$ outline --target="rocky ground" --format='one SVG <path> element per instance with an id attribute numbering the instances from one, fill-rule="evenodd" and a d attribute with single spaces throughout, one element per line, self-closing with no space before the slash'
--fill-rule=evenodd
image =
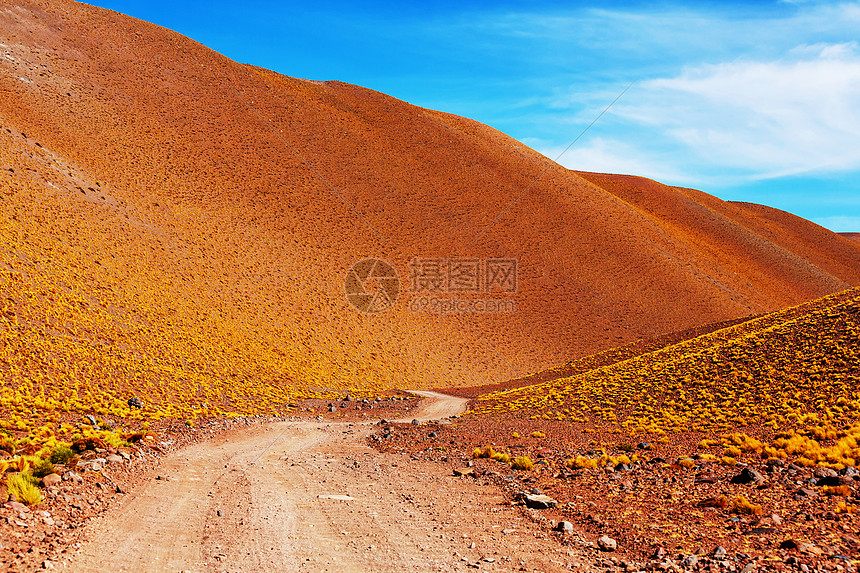
<path id="1" fill-rule="evenodd" d="M 581 439 L 511 438 L 510 430 L 514 423 L 496 425 L 493 431 L 478 421 L 465 419 L 451 426 L 390 424 L 369 439 L 376 449 L 389 452 L 406 452 L 415 457 L 449 465 L 455 459 L 463 479 L 501 486 L 509 503 L 535 507 L 531 514 L 548 529 L 561 529 L 563 544 L 597 548 L 599 557 L 585 567 L 627 570 L 751 571 L 755 570 L 856 571 L 860 561 L 860 521 L 854 512 L 860 504 L 860 476 L 854 467 L 837 472 L 826 468 L 807 468 L 779 460 L 750 460 L 732 467 L 702 460 L 692 445 L 699 438 L 680 435 L 675 445 L 636 444 L 634 451 L 610 451 L 611 456 L 639 454 L 641 461 L 573 471 L 565 466 L 568 459 L 577 455 L 596 456 L 595 445 L 602 436 Z M 535 463 L 531 471 L 513 470 L 509 464 L 485 458 L 473 459 L 473 448 L 491 444 L 513 456 L 526 455 Z M 547 495 L 551 500 L 530 499 L 536 495 Z"/>
<path id="2" fill-rule="evenodd" d="M 84 540 L 82 532 L 92 519 L 121 504 L 126 496 L 150 476 L 167 457 L 182 449 L 230 433 L 288 420 L 361 421 L 371 414 L 392 419 L 411 413 L 415 407 L 416 397 L 403 393 L 397 393 L 379 400 L 363 401 L 344 399 L 333 401 L 314 400 L 301 403 L 290 415 L 278 418 L 257 416 L 202 420 L 192 427 L 178 420 L 168 420 L 154 426 L 147 437 L 125 448 L 95 447 L 84 451 L 66 466 L 55 465 L 56 473 L 45 477 L 41 484 L 42 503 L 29 507 L 16 501 L 6 490 L 5 485 L 0 486 L 0 570 L 25 571 L 56 568 L 62 565 Z"/>
<path id="3" fill-rule="evenodd" d="M 290 416 L 279 419 L 256 417 L 205 421 L 192 428 L 177 422 L 166 423 L 130 447 L 89 449 L 43 484 L 44 503 L 29 508 L 12 500 L 0 507 L 0 569 L 14 571 L 53 569 L 92 571 L 109 554 L 114 570 L 254 571 L 292 562 L 299 571 L 385 570 L 395 564 L 399 570 L 590 571 L 856 571 L 860 554 L 860 524 L 851 507 L 857 505 L 860 481 L 854 468 L 838 472 L 775 461 L 726 466 L 696 458 L 692 436 L 673 445 L 636 444 L 641 461 L 589 469 L 569 470 L 564 462 L 576 454 L 588 455 L 593 437 L 579 441 L 527 436 L 515 441 L 504 435 L 511 428 L 498 428 L 494 437 L 469 417 L 453 419 L 453 424 L 427 421 L 415 399 L 402 395 L 380 402 L 346 400 L 301 404 Z M 491 444 L 534 461 L 532 470 L 512 470 L 509 464 L 473 456 L 473 447 Z M 265 539 L 283 540 L 271 547 L 259 545 Z"/>

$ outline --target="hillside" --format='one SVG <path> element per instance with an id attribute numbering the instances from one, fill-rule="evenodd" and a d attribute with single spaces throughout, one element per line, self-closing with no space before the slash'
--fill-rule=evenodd
<path id="1" fill-rule="evenodd" d="M 232 61 L 171 31 L 109 11 L 65 0 L 6 2 L 0 16 L 0 287 L 3 291 L 0 357 L 4 407 L 16 413 L 22 429 L 57 410 L 146 417 L 194 416 L 232 411 L 275 412 L 297 399 L 348 389 L 360 396 L 385 388 L 469 386 L 525 376 L 595 352 L 677 331 L 774 310 L 860 284 L 860 245 L 801 220 L 763 207 L 726 203 L 701 192 L 668 187 L 645 179 L 571 172 L 492 128 L 467 119 L 416 107 L 374 91 L 342 83 L 300 80 Z M 419 279 L 431 279 L 432 259 L 516 260 L 516 281 L 485 292 L 413 292 L 412 260 L 425 261 Z M 354 263 L 369 256 L 388 261 L 399 274 L 401 292 L 392 309 L 378 314 L 357 313 L 345 296 L 345 276 Z M 515 305 L 515 312 L 411 312 L 415 295 L 476 301 L 489 298 Z M 129 410 L 126 400 L 140 396 L 143 410 Z"/>
<path id="2" fill-rule="evenodd" d="M 558 502 L 554 510 L 543 515 L 571 522 L 574 535 L 613 537 L 631 560 L 643 560 L 649 570 L 670 569 L 674 564 L 686 570 L 730 570 L 723 558 L 754 563 L 756 570 L 781 571 L 788 565 L 827 568 L 857 563 L 860 442 L 860 329 L 860 289 L 856 288 L 723 328 L 661 346 L 658 341 L 640 348 L 626 347 L 578 360 L 534 378 L 546 380 L 531 385 L 482 393 L 455 426 L 435 428 L 429 439 L 426 428 L 399 427 L 378 439 L 379 449 L 439 460 L 474 458 L 470 471 L 475 477 L 498 476 L 497 481 L 515 501 L 519 492 L 542 492 Z M 525 459 L 517 469 L 511 463 Z"/>

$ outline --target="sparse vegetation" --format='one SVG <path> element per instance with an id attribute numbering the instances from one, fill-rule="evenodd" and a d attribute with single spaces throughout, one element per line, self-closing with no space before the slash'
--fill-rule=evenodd
<path id="1" fill-rule="evenodd" d="M 36 505 L 42 502 L 41 492 L 38 487 L 37 482 L 32 475 L 24 473 L 16 473 L 7 477 L 7 488 L 10 493 L 13 494 L 18 501 L 27 505 Z"/>
<path id="2" fill-rule="evenodd" d="M 75 456 L 75 452 L 68 446 L 60 443 L 55 445 L 51 451 L 50 457 L 49 459 L 52 464 L 57 464 L 66 465 Z"/>
<path id="3" fill-rule="evenodd" d="M 511 464 L 512 469 L 516 470 L 520 470 L 531 471 L 534 467 L 532 460 L 527 456 L 517 456 Z"/>

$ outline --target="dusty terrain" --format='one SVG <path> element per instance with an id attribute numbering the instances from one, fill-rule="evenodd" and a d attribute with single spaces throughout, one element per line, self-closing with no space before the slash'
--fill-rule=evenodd
<path id="1" fill-rule="evenodd" d="M 300 80 L 232 61 L 174 32 L 112 12 L 65 0 L 0 0 L 0 474 L 0 562 L 12 570 L 59 567 L 74 571 L 434 570 L 687 569 L 749 572 L 756 568 L 855 571 L 858 548 L 856 465 L 860 459 L 860 293 L 860 246 L 856 234 L 836 234 L 788 213 L 632 176 L 570 171 L 487 126 L 344 83 Z M 351 305 L 352 265 L 367 256 L 386 260 L 399 275 L 399 294 L 384 313 L 362 313 Z M 419 312 L 415 297 L 508 302 L 513 312 Z M 459 402 L 427 395 L 421 412 L 397 390 L 451 387 Z M 488 264 L 516 264 L 513 280 L 491 281 Z M 548 510 L 523 507 L 536 490 L 558 498 Z M 468 407 L 472 410 L 449 425 L 428 421 Z M 734 483 L 747 468 L 765 479 Z M 77 454 L 47 467 L 70 444 Z M 570 531 L 550 534 L 553 522 L 564 520 Z M 529 458 L 531 469 L 512 469 L 517 457 Z M 391 287 L 388 274 L 365 285 Z"/>
<path id="2" fill-rule="evenodd" d="M 412 459 L 409 455 L 381 454 L 364 444 L 374 425 L 302 421 L 235 430 L 213 440 L 188 447 L 164 459 L 122 503 L 86 528 L 89 539 L 66 569 L 76 571 L 282 571 L 458 571 L 475 567 L 495 571 L 557 571 L 575 559 L 542 529 L 509 505 L 494 487 L 482 487 L 469 478 L 455 477 L 449 468 L 464 465 L 466 460 L 453 459 L 442 465 Z M 427 398 L 410 418 L 422 420 L 462 413 L 463 400 L 436 397 Z"/>

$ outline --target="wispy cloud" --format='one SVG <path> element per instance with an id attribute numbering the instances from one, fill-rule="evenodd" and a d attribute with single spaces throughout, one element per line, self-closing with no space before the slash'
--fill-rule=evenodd
<path id="1" fill-rule="evenodd" d="M 830 217 L 813 218 L 813 222 L 818 224 L 835 232 L 860 232 L 860 216 L 832 216 Z"/>
<path id="2" fill-rule="evenodd" d="M 676 77 L 654 79 L 642 83 L 635 101 L 616 108 L 615 113 L 634 123 L 650 126 L 655 135 L 673 139 L 690 149 L 697 163 L 719 169 L 743 170 L 752 178 L 767 178 L 810 173 L 860 169 L 860 53 L 856 42 L 832 45 L 799 46 L 777 61 L 738 61 L 687 68 Z"/>

